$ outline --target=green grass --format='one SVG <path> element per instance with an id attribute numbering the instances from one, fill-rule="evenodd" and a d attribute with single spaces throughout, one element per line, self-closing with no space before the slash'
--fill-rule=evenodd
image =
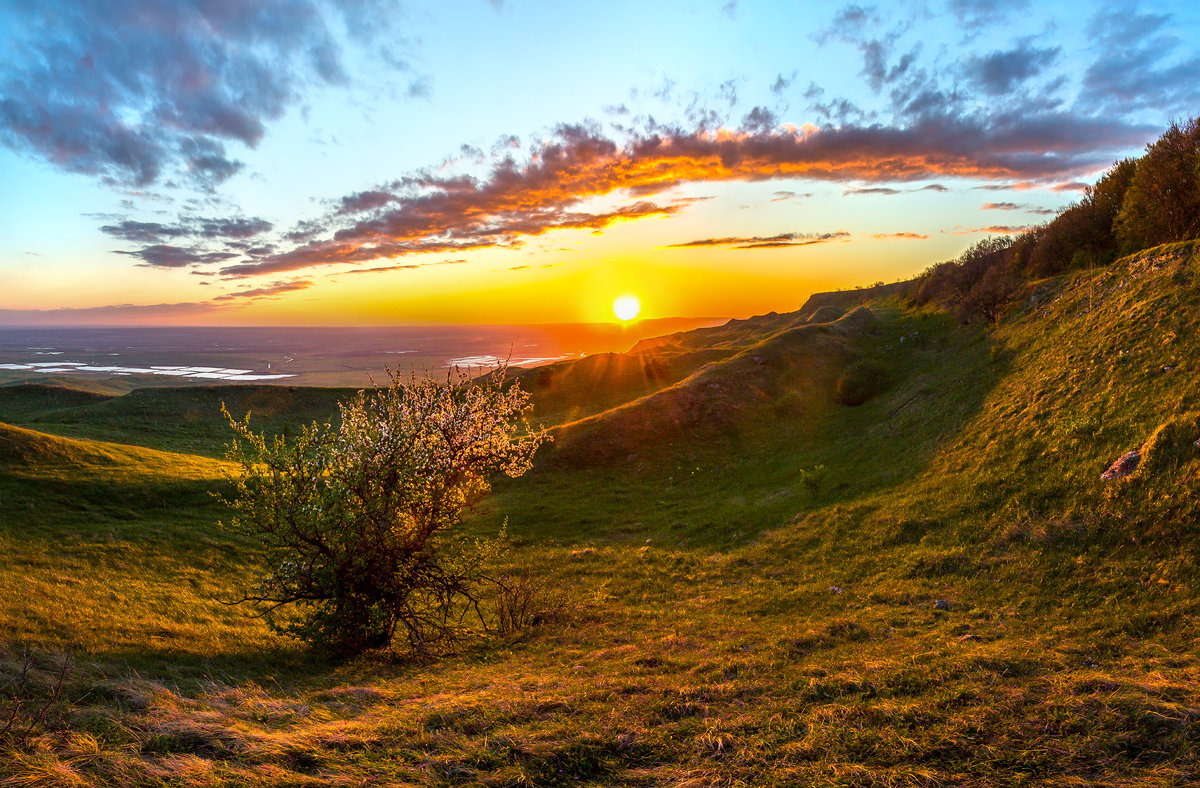
<path id="1" fill-rule="evenodd" d="M 531 475 L 502 484 L 469 527 L 492 534 L 505 519 L 516 546 L 504 561 L 570 596 L 566 614 L 508 638 L 483 639 L 459 653 L 424 662 L 373 655 L 341 665 L 316 660 L 218 599 L 254 576 L 255 551 L 214 526 L 223 511 L 206 493 L 222 486 L 216 394 L 161 393 L 153 404 L 44 392 L 17 402 L 0 397 L 0 417 L 35 429 L 96 440 L 121 435 L 123 447 L 9 430 L 0 446 L 0 626 L 7 641 L 69 651 L 79 661 L 70 688 L 79 701 L 68 728 L 5 751 L 0 777 L 19 785 L 840 785 L 844 786 L 1181 785 L 1197 780 L 1200 727 L 1200 572 L 1197 561 L 1200 412 L 1191 366 L 1200 355 L 1197 247 L 1178 245 L 1033 286 L 1015 311 L 990 333 L 887 298 L 873 303 L 874 323 L 807 326 L 791 314 L 676 337 L 659 348 L 670 375 L 631 374 L 574 411 L 562 389 L 587 390 L 582 369 L 556 369 L 558 400 L 545 396 L 547 424 L 566 423 Z M 272 430 L 331 410 L 334 392 L 293 392 L 263 416 Z M 887 370 L 882 390 L 855 408 L 836 404 L 836 381 L 855 363 Z M 1128 481 L 1103 484 L 1098 476 L 1118 454 L 1146 444 L 1146 461 Z M 651 346 L 628 369 L 648 369 Z"/>

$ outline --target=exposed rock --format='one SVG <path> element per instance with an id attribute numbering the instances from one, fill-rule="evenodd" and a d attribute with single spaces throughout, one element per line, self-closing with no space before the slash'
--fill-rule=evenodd
<path id="1" fill-rule="evenodd" d="M 1142 458 L 1139 450 L 1131 450 L 1120 457 L 1101 475 L 1101 479 L 1105 481 L 1111 481 L 1125 478 L 1131 475 L 1137 468 Z"/>
<path id="2" fill-rule="evenodd" d="M 936 600 L 934 604 L 934 609 L 939 610 L 943 610 L 945 611 L 950 609 L 950 603 L 946 600 Z"/>

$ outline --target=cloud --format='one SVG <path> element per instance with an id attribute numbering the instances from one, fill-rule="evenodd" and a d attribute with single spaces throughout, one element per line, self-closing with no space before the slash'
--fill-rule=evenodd
<path id="1" fill-rule="evenodd" d="M 971 228 L 968 232 L 973 233 L 1006 234 L 1014 235 L 1026 233 L 1035 228 L 1031 225 L 1020 226 L 1002 225 L 988 225 L 990 226 Z"/>
<path id="2" fill-rule="evenodd" d="M 285 293 L 306 289 L 312 284 L 310 280 L 292 280 L 284 282 L 278 282 L 252 289 L 223 294 L 204 301 L 165 303 L 145 305 L 119 304 L 80 308 L 66 308 L 43 310 L 0 309 L 0 325 L 21 325 L 26 326 L 168 324 L 219 314 L 223 310 L 236 309 L 241 303 L 279 296 Z"/>
<path id="3" fill-rule="evenodd" d="M 895 233 L 885 234 L 880 233 L 876 234 L 872 234 L 872 237 L 879 240 L 906 239 L 924 240 L 929 238 L 930 235 L 904 231 Z"/>
<path id="4" fill-rule="evenodd" d="M 395 199 L 394 195 L 386 191 L 368 190 L 349 195 L 342 198 L 338 213 L 345 214 L 362 212 L 382 207 Z"/>
<path id="5" fill-rule="evenodd" d="M 988 202 L 981 205 L 981 210 L 1022 210 L 1026 208 L 1026 206 L 1010 202 Z"/>
<path id="6" fill-rule="evenodd" d="M 1041 115 L 979 119 L 937 119 L 902 127 L 876 125 L 822 129 L 781 125 L 765 130 L 688 130 L 664 127 L 614 140 L 594 126 L 562 125 L 549 139 L 533 147 L 522 163 L 506 152 L 483 177 L 420 170 L 373 189 L 343 197 L 329 214 L 289 233 L 299 245 L 225 266 L 224 275 L 247 276 L 301 270 L 310 266 L 359 263 L 423 253 L 452 253 L 489 247 L 518 248 L 525 238 L 557 230 L 582 229 L 601 231 L 617 222 L 672 215 L 686 207 L 686 201 L 663 204 L 642 199 L 608 210 L 585 209 L 588 202 L 602 197 L 639 198 L 690 183 L 784 180 L 857 181 L 878 184 L 939 178 L 1020 179 L 1017 183 L 1055 180 L 1076 172 L 1097 170 L 1111 161 L 1112 151 L 1146 139 L 1149 128 L 1049 112 Z M 898 193 L 896 186 L 857 186 L 847 193 Z M 941 184 L 927 184 L 922 190 L 945 190 Z"/>
<path id="7" fill-rule="evenodd" d="M 770 87 L 770 91 L 777 96 L 781 96 L 786 90 L 793 83 L 797 76 L 798 71 L 792 71 L 789 76 L 785 77 L 782 73 L 778 74 L 775 80 Z"/>
<path id="8" fill-rule="evenodd" d="M 940 184 L 930 184 L 916 189 L 899 189 L 891 187 L 849 187 L 843 190 L 843 196 L 870 195 L 886 195 L 886 196 L 923 191 L 948 192 L 948 188 Z"/>
<path id="9" fill-rule="evenodd" d="M 862 195 L 894 195 L 902 193 L 902 190 L 890 187 L 850 187 L 843 190 L 843 196 Z"/>
<path id="10" fill-rule="evenodd" d="M 973 57 L 967 60 L 963 67 L 965 72 L 986 95 L 995 96 L 1010 93 L 1021 84 L 1039 75 L 1055 63 L 1061 54 L 1061 47 L 1037 48 L 1028 40 L 1023 40 L 1016 48 L 1004 51 L 994 51 L 986 55 Z"/>
<path id="11" fill-rule="evenodd" d="M 10 44 L 0 56 L 0 144 L 68 171 L 100 177 L 107 182 L 143 186 L 177 173 L 207 187 L 229 178 L 243 167 L 226 148 L 229 143 L 253 148 L 263 139 L 268 125 L 299 101 L 309 84 L 346 82 L 337 31 L 343 26 L 360 44 L 384 35 L 392 18 L 385 0 L 371 0 L 342 4 L 318 0 L 259 0 L 252 4 L 190 0 L 96 0 L 74 3 L 41 3 L 30 0 L 16 4 L 21 19 Z"/>
<path id="12" fill-rule="evenodd" d="M 144 222 L 132 220 L 123 220 L 116 224 L 100 226 L 100 231 L 117 239 L 140 243 L 158 243 L 166 240 L 185 237 L 238 240 L 248 239 L 268 232 L 273 229 L 273 224 L 264 219 L 239 217 L 230 218 L 181 217 L 177 223 L 169 225 L 157 222 Z"/>
<path id="13" fill-rule="evenodd" d="M 112 250 L 116 253 L 138 258 L 146 265 L 154 267 L 167 268 L 177 268 L 203 264 L 217 263 L 239 256 L 233 252 L 202 252 L 166 244 L 157 244 L 140 249 L 130 251 L 124 250 Z"/>
<path id="14" fill-rule="evenodd" d="M 0 309 L 0 325 L 47 326 L 70 325 L 109 325 L 151 323 L 169 323 L 212 314 L 220 308 L 210 302 L 183 302 L 146 305 L 121 304 L 82 308 L 66 308 L 46 310 L 32 310 Z"/>
<path id="15" fill-rule="evenodd" d="M 713 238 L 696 240 L 668 245 L 662 248 L 730 247 L 737 249 L 755 249 L 803 246 L 850 239 L 850 233 L 843 230 L 818 234 L 788 233 L 765 237 L 761 236 Z"/>
<path id="16" fill-rule="evenodd" d="M 1029 0 L 948 0 L 947 7 L 964 27 L 972 29 L 987 25 L 1000 23 L 1009 18 L 1011 14 L 1025 10 L 1029 7 Z"/>
<path id="17" fill-rule="evenodd" d="M 455 259 L 435 262 L 425 263 L 404 264 L 355 269 L 328 274 L 328 276 L 340 276 L 346 274 L 364 274 L 377 273 L 400 270 L 413 270 L 430 266 L 463 264 L 469 262 L 465 259 Z"/>
<path id="18" fill-rule="evenodd" d="M 126 220 L 114 225 L 105 225 L 100 227 L 101 231 L 113 237 L 132 242 L 149 243 L 156 243 L 168 239 L 185 235 L 189 232 L 182 227 L 153 222 L 145 222 Z"/>
<path id="19" fill-rule="evenodd" d="M 1086 70 L 1077 103 L 1082 107 L 1124 115 L 1141 110 L 1151 110 L 1169 116 L 1194 113 L 1200 98 L 1200 56 L 1171 31 L 1177 22 L 1172 15 L 1140 12 L 1135 5 L 1115 5 L 1094 15 L 1088 24 L 1088 35 L 1099 55 Z"/>
<path id="20" fill-rule="evenodd" d="M 311 280 L 300 280 L 282 281 L 256 288 L 228 293 L 214 297 L 211 301 L 216 302 L 246 299 L 254 300 L 278 296 L 290 292 L 306 289 L 312 285 Z"/>

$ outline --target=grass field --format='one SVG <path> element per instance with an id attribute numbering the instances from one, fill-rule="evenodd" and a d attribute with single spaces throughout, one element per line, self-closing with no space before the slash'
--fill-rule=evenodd
<path id="1" fill-rule="evenodd" d="M 959 325 L 937 311 L 915 311 L 886 293 L 864 312 L 824 324 L 784 314 L 685 334 L 586 366 L 555 365 L 525 377 L 557 439 L 527 476 L 503 483 L 469 525 L 478 534 L 494 534 L 505 520 L 514 547 L 503 561 L 563 598 L 560 614 L 513 636 L 484 638 L 457 653 L 423 661 L 377 653 L 345 663 L 323 661 L 220 600 L 255 576 L 256 549 L 216 527 L 226 514 L 209 493 L 224 490 L 222 399 L 275 432 L 333 414 L 344 390 L 160 388 L 113 398 L 44 387 L 0 388 L 0 465 L 0 667 L 10 692 L 23 685 L 34 700 L 52 695 L 61 653 L 70 657 L 62 708 L 0 754 L 0 785 L 986 786 L 1185 785 L 1200 781 L 1199 571 L 1197 567 L 1200 400 L 1194 365 L 1200 356 L 1200 256 L 1194 244 L 1152 249 L 1111 266 L 1035 284 L 995 331 Z M 877 370 L 872 396 L 854 408 L 837 403 L 838 385 L 854 368 Z M 1130 479 L 1102 483 L 1100 474 L 1118 455 L 1139 446 L 1145 459 Z"/>

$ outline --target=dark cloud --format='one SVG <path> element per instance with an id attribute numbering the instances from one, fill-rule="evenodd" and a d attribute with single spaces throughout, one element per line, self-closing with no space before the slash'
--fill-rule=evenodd
<path id="1" fill-rule="evenodd" d="M 1005 21 L 1013 14 L 1029 8 L 1029 0 L 948 0 L 947 7 L 963 26 L 970 30 L 976 28 Z"/>
<path id="2" fill-rule="evenodd" d="M 367 274 L 401 270 L 413 270 L 430 266 L 463 264 L 469 262 L 465 259 L 454 259 L 435 262 L 423 263 L 404 264 L 354 269 L 330 274 L 327 276 L 339 276 L 347 274 Z"/>
<path id="3" fill-rule="evenodd" d="M 187 230 L 177 225 L 166 225 L 161 223 L 126 220 L 114 225 L 105 225 L 100 227 L 101 232 L 122 240 L 141 243 L 156 243 L 166 239 L 179 237 L 188 234 Z"/>
<path id="4" fill-rule="evenodd" d="M 205 238 L 231 238 L 242 239 L 254 237 L 270 231 L 273 227 L 272 223 L 264 219 L 258 218 L 238 218 L 212 219 L 198 218 L 191 221 L 192 225 L 197 228 L 196 234 Z"/>
<path id="5" fill-rule="evenodd" d="M 813 193 L 809 192 L 800 193 L 789 190 L 781 190 L 773 192 L 771 202 L 778 202 L 790 200 L 799 200 L 813 197 Z"/>
<path id="6" fill-rule="evenodd" d="M 890 187 L 852 187 L 843 190 L 843 196 L 864 195 L 894 195 L 903 193 L 903 190 Z"/>
<path id="7" fill-rule="evenodd" d="M 773 236 L 731 237 L 702 239 L 668 245 L 662 248 L 730 247 L 736 249 L 756 249 L 804 246 L 849 239 L 850 233 L 843 230 L 818 234 L 794 233 L 786 233 Z"/>
<path id="8" fill-rule="evenodd" d="M 205 264 L 217 263 L 239 256 L 232 252 L 203 252 L 165 244 L 156 244 L 136 250 L 114 250 L 114 253 L 126 255 L 140 259 L 146 265 L 154 267 L 171 268 L 177 268 Z"/>
<path id="9" fill-rule="evenodd" d="M 405 93 L 408 98 L 427 98 L 431 96 L 432 92 L 432 85 L 431 80 L 427 77 L 420 77 L 411 81 Z"/>
<path id="10" fill-rule="evenodd" d="M 338 43 L 329 20 L 338 20 L 362 42 L 387 30 L 391 17 L 388 0 L 362 0 L 347 4 L 315 0 L 259 0 L 250 4 L 204 0 L 95 0 L 67 3 L 15 0 L 21 30 L 0 57 L 0 142 L 14 150 L 41 158 L 64 170 L 98 176 L 110 182 L 146 185 L 179 171 L 205 186 L 224 181 L 243 167 L 227 151 L 226 142 L 255 147 L 264 136 L 268 124 L 297 102 L 309 83 L 339 83 L 345 80 Z"/>
<path id="11" fill-rule="evenodd" d="M 355 213 L 366 211 L 381 207 L 397 198 L 387 191 L 370 190 L 356 193 L 342 198 L 338 213 L 342 214 Z"/>
<path id="12" fill-rule="evenodd" d="M 964 65 L 964 71 L 985 94 L 993 96 L 1007 94 L 1025 82 L 1041 74 L 1056 62 L 1061 54 L 1061 47 L 1037 48 L 1028 40 L 1024 40 L 1014 50 L 994 51 L 986 55 L 969 58 Z"/>
<path id="13" fill-rule="evenodd" d="M 228 218 L 181 217 L 176 224 L 123 220 L 115 224 L 104 225 L 100 227 L 101 232 L 116 238 L 137 243 L 160 243 L 166 240 L 181 238 L 236 241 L 251 238 L 273 230 L 273 224 L 264 219 L 239 217 Z"/>
<path id="14" fill-rule="evenodd" d="M 943 185 L 934 183 L 936 184 L 929 184 L 916 190 L 919 191 L 931 191 L 944 193 L 950 191 L 950 189 Z"/>
<path id="15" fill-rule="evenodd" d="M 1015 235 L 1026 233 L 1033 229 L 1032 225 L 1021 226 L 999 225 L 990 225 L 983 227 L 971 228 L 968 232 L 973 233 L 1004 234 Z"/>
<path id="16" fill-rule="evenodd" d="M 278 296 L 290 292 L 306 289 L 313 284 L 310 280 L 293 280 L 277 282 L 256 288 L 228 293 L 210 299 L 214 302 L 248 299 L 253 300 Z"/>
<path id="17" fill-rule="evenodd" d="M 65 308 L 46 310 L 32 310 L 0 309 L 0 325 L 47 326 L 76 325 L 102 325 L 171 323 L 212 314 L 218 310 L 218 306 L 208 302 L 185 302 L 147 305 L 121 304 L 82 308 Z"/>
<path id="18" fill-rule="evenodd" d="M 836 37 L 845 40 L 859 37 L 863 30 L 871 26 L 878 24 L 881 20 L 874 6 L 863 6 L 855 4 L 849 4 L 838 10 L 825 32 L 818 35 L 823 38 Z"/>
<path id="19" fill-rule="evenodd" d="M 1060 210 L 1049 208 L 1042 208 L 1026 204 L 1020 204 L 1012 202 L 986 202 L 981 205 L 981 210 L 1021 211 L 1041 215 L 1056 215 Z"/>
<path id="20" fill-rule="evenodd" d="M 1167 115 L 1194 114 L 1200 99 L 1200 55 L 1189 48 L 1171 31 L 1176 22 L 1172 15 L 1141 12 L 1135 5 L 1119 5 L 1098 13 L 1089 21 L 1088 34 L 1099 55 L 1086 71 L 1078 101 L 1081 106 L 1123 114 L 1146 109 Z"/>
<path id="21" fill-rule="evenodd" d="M 781 96 L 788 87 L 793 83 L 798 73 L 794 70 L 787 78 L 782 73 L 778 74 L 776 79 L 770 87 L 771 92 L 777 96 Z"/>
<path id="22" fill-rule="evenodd" d="M 741 129 L 745 131 L 760 132 L 768 132 L 779 124 L 779 120 L 772 111 L 764 107 L 756 106 L 743 118 L 741 125 Z"/>
<path id="23" fill-rule="evenodd" d="M 903 231 L 902 232 L 883 234 L 882 233 L 872 234 L 872 237 L 879 240 L 890 240 L 894 239 L 909 240 L 924 240 L 929 238 L 930 236 L 926 234 L 921 234 L 913 232 Z"/>

